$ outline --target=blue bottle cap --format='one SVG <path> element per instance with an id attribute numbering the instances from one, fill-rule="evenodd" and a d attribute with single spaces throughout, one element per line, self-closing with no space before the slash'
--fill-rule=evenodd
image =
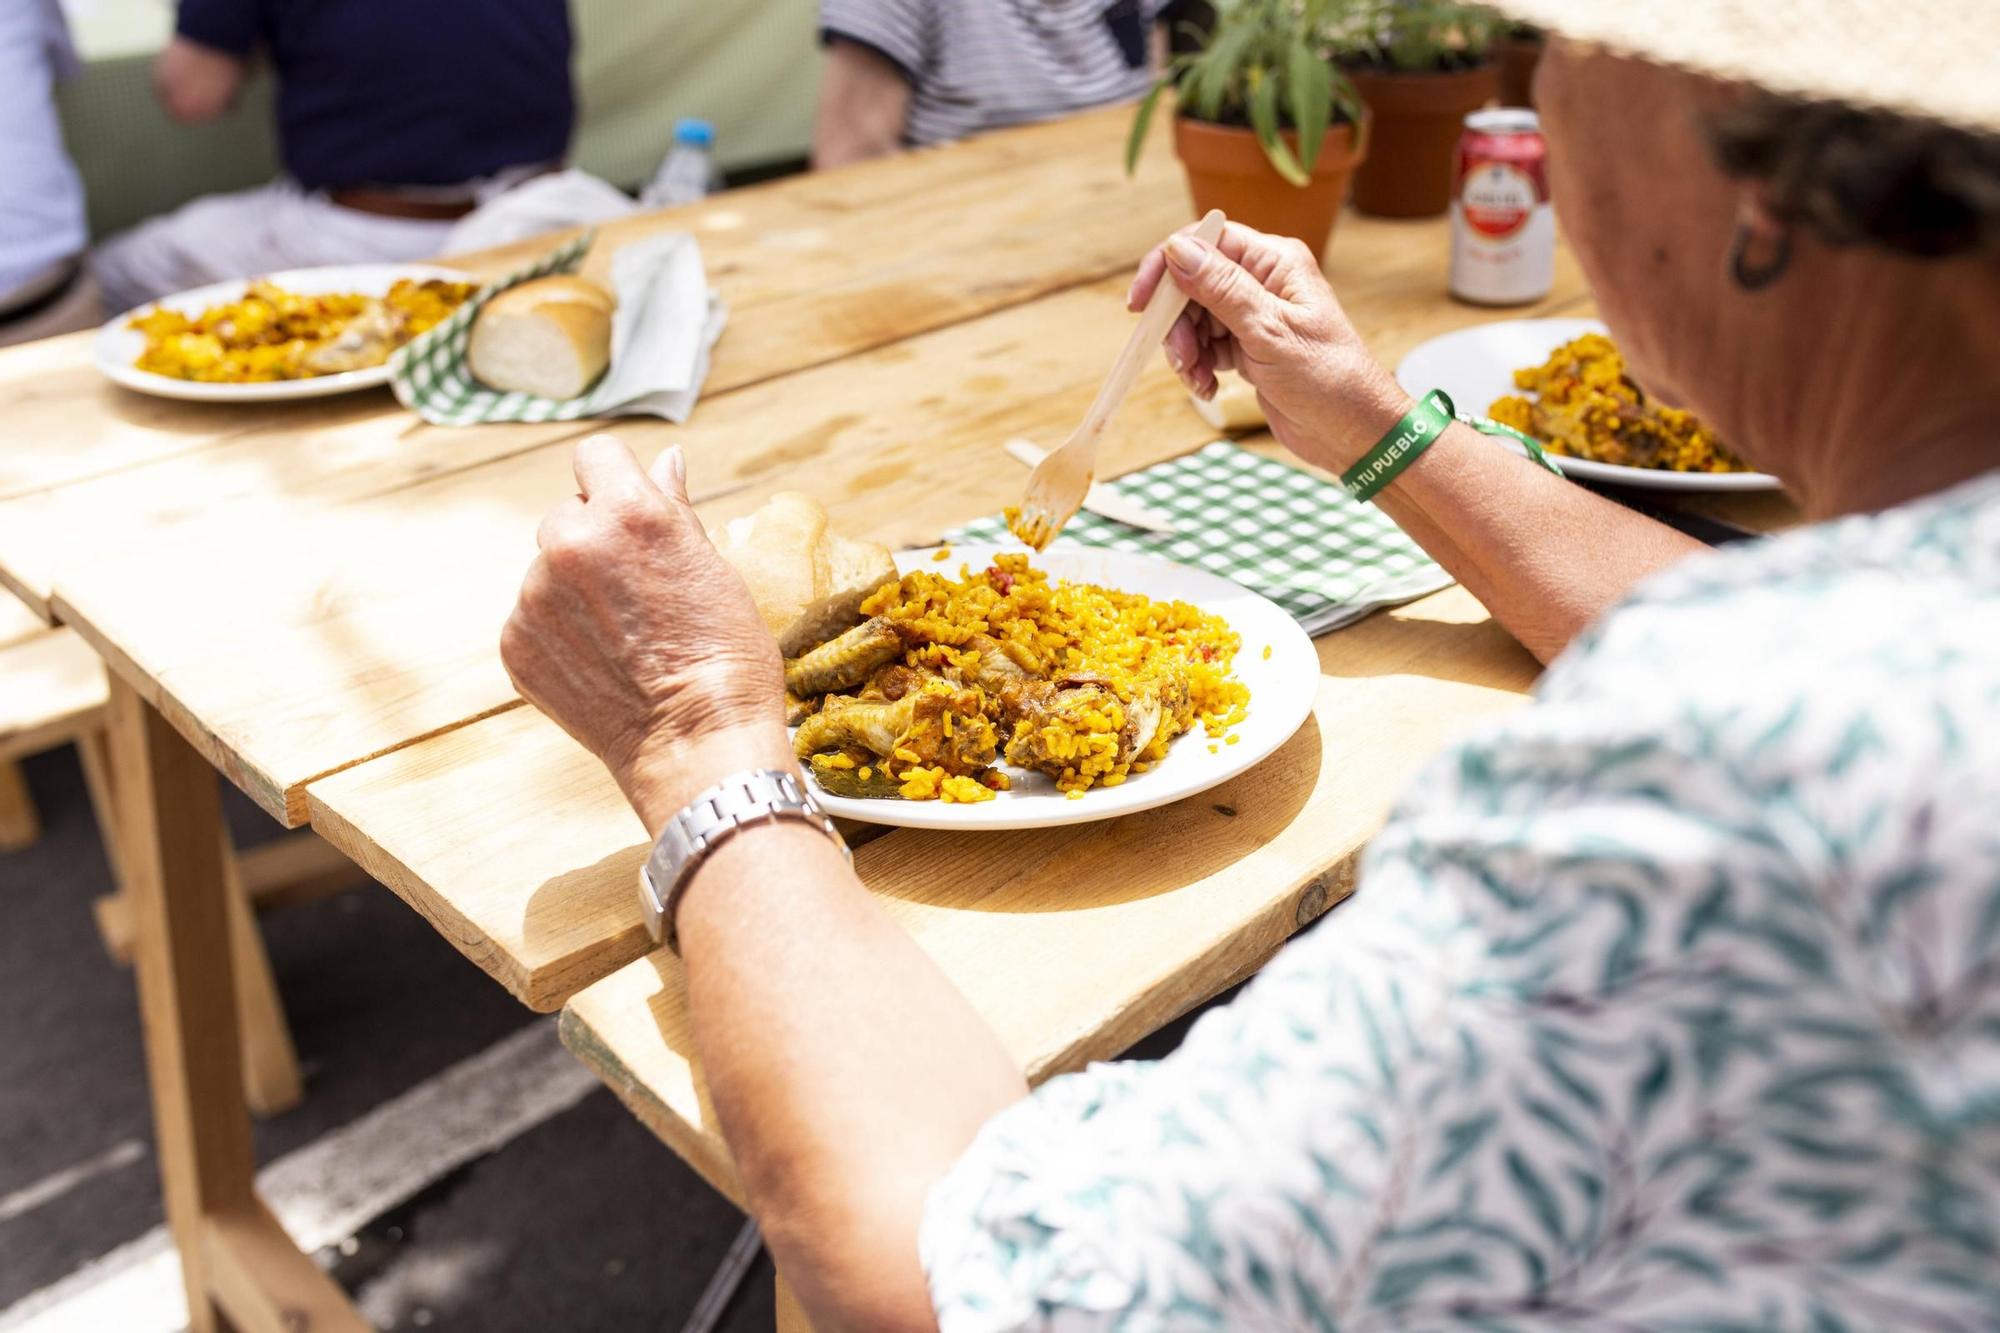
<path id="1" fill-rule="evenodd" d="M 682 118 L 676 122 L 674 138 L 677 143 L 701 147 L 710 147 L 714 142 L 714 127 L 708 120 L 700 118 Z"/>

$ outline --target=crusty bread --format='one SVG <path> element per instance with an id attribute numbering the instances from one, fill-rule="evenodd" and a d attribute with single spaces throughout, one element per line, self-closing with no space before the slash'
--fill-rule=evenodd
<path id="1" fill-rule="evenodd" d="M 1234 371 L 1218 372 L 1218 390 L 1214 398 L 1206 401 L 1191 397 L 1192 404 L 1199 415 L 1212 426 L 1226 433 L 1237 434 L 1263 428 L 1267 423 L 1254 388 Z"/>
<path id="2" fill-rule="evenodd" d="M 824 510 L 813 498 L 794 491 L 774 494 L 756 513 L 730 521 L 721 550 L 747 582 L 760 614 L 786 657 L 794 657 L 857 623 L 860 603 L 873 591 L 898 577 L 894 561 L 885 546 L 851 540 L 829 531 Z"/>
<path id="3" fill-rule="evenodd" d="M 614 298 L 599 285 L 571 275 L 553 275 L 518 284 L 491 299 L 475 318 L 467 350 L 467 365 L 476 379 L 494 389 L 568 400 L 585 393 L 609 365 Z"/>

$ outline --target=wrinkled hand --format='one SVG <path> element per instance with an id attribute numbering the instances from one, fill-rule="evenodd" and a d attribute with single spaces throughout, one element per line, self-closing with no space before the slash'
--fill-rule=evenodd
<path id="1" fill-rule="evenodd" d="M 677 445 L 664 450 L 649 474 L 618 439 L 598 434 L 578 444 L 573 464 L 580 493 L 557 504 L 539 526 L 539 550 L 501 637 L 501 658 L 519 691 L 607 764 L 651 833 L 701 790 L 738 769 L 789 764 L 782 714 L 782 662 L 741 578 L 713 547 L 687 499 L 684 460 Z"/>
<path id="2" fill-rule="evenodd" d="M 1168 271 L 1192 302 L 1164 339 L 1167 358 L 1190 389 L 1206 399 L 1216 393 L 1216 372 L 1233 368 L 1252 385 L 1275 435 L 1293 453 L 1338 472 L 1351 464 L 1409 409 L 1410 399 L 1362 343 L 1308 247 L 1294 239 L 1273 237 L 1231 221 L 1214 247 L 1181 232 L 1144 257 L 1128 296 L 1128 307 L 1141 310 Z"/>

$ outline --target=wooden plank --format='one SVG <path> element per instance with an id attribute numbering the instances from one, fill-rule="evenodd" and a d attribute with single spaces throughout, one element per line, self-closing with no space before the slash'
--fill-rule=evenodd
<path id="1" fill-rule="evenodd" d="M 296 1246 L 262 1201 L 256 1199 L 209 1219 L 203 1251 L 216 1299 L 233 1327 L 245 1333 L 364 1333 L 370 1327 L 352 1307 L 339 1285 Z"/>
<path id="2" fill-rule="evenodd" d="M 197 1333 L 212 1333 L 223 1324 L 211 1296 L 206 1240 L 209 1217 L 251 1204 L 254 1162 L 250 1122 L 241 1089 L 229 923 L 216 784 L 207 764 L 136 692 L 114 681 L 110 704 L 123 844 L 137 927 L 136 967 L 168 1226 L 180 1253 L 191 1327 Z"/>
<path id="3" fill-rule="evenodd" d="M 1115 1054 L 1260 965 L 1285 939 L 1351 891 L 1355 856 L 1418 765 L 1479 722 L 1522 703 L 1536 666 L 1462 590 L 1452 589 L 1319 640 L 1322 681 L 1312 720 L 1269 760 L 1228 784 L 1170 807 L 1100 824 L 1019 833 L 953 834 L 900 831 L 856 851 L 856 871 L 993 1026 L 1033 1082 Z M 659 950 L 573 997 L 561 1024 L 564 1038 L 649 1127 L 726 1194 L 742 1197 L 695 1065 L 679 960 Z M 613 860 L 592 868 L 604 911 L 637 911 L 625 866 Z M 549 811 L 536 823 L 550 828 L 566 811 Z"/>
<path id="4" fill-rule="evenodd" d="M 497 636 L 531 556 L 534 527 L 553 499 L 573 489 L 567 441 L 346 503 L 304 506 L 252 522 L 237 514 L 221 536 L 73 568 L 64 574 L 54 603 L 236 782 L 288 825 L 304 820 L 306 783 L 516 703 L 497 658 Z M 1130 326 L 1122 275 L 712 400 L 686 427 L 636 422 L 619 429 L 645 456 L 672 440 L 682 444 L 705 520 L 715 523 L 751 509 L 777 488 L 813 489 L 842 528 L 901 545 L 933 540 L 945 527 L 994 510 L 1020 491 L 1022 473 L 997 447 L 1011 435 L 1058 440 L 1080 416 Z M 1470 316 L 1442 293 L 1445 231 L 1352 220 L 1335 255 L 1357 323 L 1387 356 Z M 1151 364 L 1106 441 L 1107 474 L 1183 452 L 1212 437 L 1162 362 Z M 1542 313 L 1580 305 L 1581 281 L 1565 260 L 1561 285 Z M 227 602 L 188 598 L 185 589 L 227 586 Z M 245 551 L 283 552 L 284 559 L 245 560 Z"/>
<path id="5" fill-rule="evenodd" d="M 39 816 L 24 774 L 17 763 L 0 760 L 0 853 L 23 850 L 38 841 L 41 831 Z"/>
<path id="6" fill-rule="evenodd" d="M 49 627 L 43 618 L 15 599 L 0 595 L 0 650 L 26 639 L 39 636 Z"/>
<path id="7" fill-rule="evenodd" d="M 717 349 L 707 385 L 710 396 L 964 320 L 1127 268 L 1144 246 L 1181 220 L 1186 207 L 1163 129 L 1135 179 L 1125 179 L 1119 164 L 1121 109 L 992 135 L 973 142 L 721 195 L 692 208 L 636 218 L 604 228 L 589 264 L 601 276 L 619 245 L 661 229 L 686 229 L 698 236 L 713 283 L 731 305 L 731 325 Z M 10 432 L 0 469 L 0 580 L 45 614 L 57 571 L 82 560 L 148 552 L 191 521 L 212 529 L 227 521 L 217 507 L 244 495 L 281 509 L 337 475 L 362 470 L 347 489 L 381 489 L 515 452 L 524 438 L 563 439 L 584 428 L 563 423 L 456 430 L 426 429 L 378 391 L 329 402 L 253 406 L 185 404 L 133 394 L 104 383 L 87 364 L 88 334 L 36 352 L 0 351 L 0 403 L 8 404 Z M 502 271 L 554 244 L 543 237 L 506 250 L 452 261 L 483 272 Z"/>
<path id="8" fill-rule="evenodd" d="M 221 845 L 226 897 L 228 902 L 232 975 L 241 1043 L 245 1101 L 251 1111 L 260 1116 L 276 1115 L 297 1105 L 303 1099 L 302 1073 L 272 969 L 226 826 L 219 826 L 216 831 Z"/>
<path id="9" fill-rule="evenodd" d="M 108 690 L 104 669 L 95 652 L 71 630 L 44 630 L 0 649 L 0 761 L 24 757 L 60 745 L 101 724 Z"/>

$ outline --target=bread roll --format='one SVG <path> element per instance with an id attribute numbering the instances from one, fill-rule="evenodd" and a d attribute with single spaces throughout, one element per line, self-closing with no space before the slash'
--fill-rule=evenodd
<path id="1" fill-rule="evenodd" d="M 795 657 L 859 622 L 859 604 L 873 591 L 898 577 L 892 554 L 881 545 L 850 540 L 828 530 L 824 509 L 809 496 L 794 492 L 776 493 L 757 513 L 730 521 L 721 551 L 746 580 L 761 616 L 786 657 Z"/>
<path id="2" fill-rule="evenodd" d="M 553 275 L 518 284 L 491 299 L 475 318 L 467 351 L 468 366 L 475 378 L 492 389 L 556 399 L 573 399 L 589 389 L 609 365 L 614 298 L 597 284 L 569 275 Z"/>
<path id="3" fill-rule="evenodd" d="M 1233 371 L 1222 371 L 1217 374 L 1218 390 L 1214 398 L 1207 400 L 1191 397 L 1191 401 L 1198 414 L 1213 427 L 1230 434 L 1239 434 L 1263 428 L 1267 423 L 1254 388 Z"/>

